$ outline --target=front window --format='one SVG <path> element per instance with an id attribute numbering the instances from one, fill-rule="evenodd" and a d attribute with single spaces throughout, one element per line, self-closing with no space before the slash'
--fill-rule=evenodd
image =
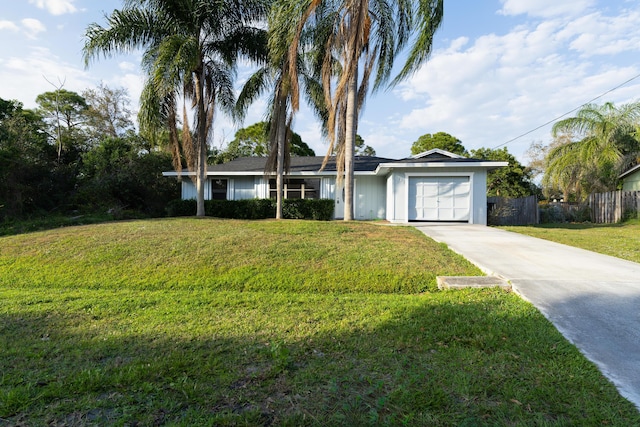
<path id="1" fill-rule="evenodd" d="M 283 195 L 285 199 L 317 199 L 319 196 L 319 191 L 320 179 L 285 179 L 283 187 Z M 269 179 L 269 198 L 276 198 L 276 179 Z"/>
<path id="2" fill-rule="evenodd" d="M 227 192 L 228 180 L 224 179 L 211 179 L 211 200 L 227 200 Z"/>

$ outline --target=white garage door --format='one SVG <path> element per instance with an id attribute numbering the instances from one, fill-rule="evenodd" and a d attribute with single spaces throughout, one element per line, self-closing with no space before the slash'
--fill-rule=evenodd
<path id="1" fill-rule="evenodd" d="M 409 220 L 428 221 L 468 221 L 470 210 L 470 186 L 469 177 L 409 177 Z"/>

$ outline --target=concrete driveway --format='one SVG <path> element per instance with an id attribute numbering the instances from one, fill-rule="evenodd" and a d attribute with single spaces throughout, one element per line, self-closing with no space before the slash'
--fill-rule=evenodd
<path id="1" fill-rule="evenodd" d="M 568 340 L 578 347 L 583 354 L 597 365 L 603 374 L 615 384 L 622 395 L 632 402 L 640 409 L 640 264 L 544 240 L 485 226 L 462 224 L 426 224 L 411 224 L 436 241 L 447 244 L 450 248 L 478 266 L 486 273 L 503 277 L 511 282 L 513 290 L 536 306 Z"/>

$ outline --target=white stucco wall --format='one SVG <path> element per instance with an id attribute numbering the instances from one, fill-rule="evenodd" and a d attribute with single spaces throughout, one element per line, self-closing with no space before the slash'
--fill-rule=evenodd
<path id="1" fill-rule="evenodd" d="M 381 219 L 386 218 L 386 181 L 384 177 L 374 176 L 355 176 L 355 183 L 354 208 L 354 219 L 362 220 Z"/>
<path id="2" fill-rule="evenodd" d="M 386 200 L 385 177 L 356 175 L 355 180 L 354 207 L 354 219 L 360 220 L 383 219 L 386 217 Z M 324 177 L 321 179 L 320 192 L 320 198 L 335 200 L 334 219 L 340 219 L 344 218 L 344 202 L 342 198 L 342 187 L 337 187 L 335 177 Z"/>
<path id="3" fill-rule="evenodd" d="M 234 200 L 252 199 L 256 197 L 255 181 L 255 177 L 251 176 L 246 177 L 235 177 L 232 179 L 230 179 L 230 185 L 231 193 L 229 199 Z M 231 181 L 233 182 L 233 186 L 231 186 Z"/>

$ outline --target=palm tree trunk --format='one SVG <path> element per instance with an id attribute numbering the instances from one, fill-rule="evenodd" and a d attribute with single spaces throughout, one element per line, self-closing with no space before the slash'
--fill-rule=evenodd
<path id="1" fill-rule="evenodd" d="M 207 142 L 206 121 L 207 121 L 204 102 L 204 81 L 199 73 L 196 73 L 197 107 L 197 156 L 196 186 L 197 192 L 196 198 L 197 206 L 196 216 L 201 217 L 205 216 L 204 195 L 204 188 L 206 181 L 207 151 Z"/>
<path id="2" fill-rule="evenodd" d="M 199 131 L 198 144 L 198 148 L 197 169 L 196 180 L 197 196 L 196 194 L 197 210 L 196 215 L 200 217 L 205 216 L 204 196 L 204 192 L 206 181 L 206 171 L 207 155 L 206 144 L 200 137 L 200 133 Z"/>
<path id="3" fill-rule="evenodd" d="M 354 164 L 355 142 L 357 127 L 357 88 L 358 68 L 356 64 L 355 70 L 349 81 L 347 91 L 346 122 L 345 120 L 346 131 L 344 147 L 345 151 L 345 181 L 344 220 L 349 221 L 354 219 L 354 208 L 353 204 L 354 196 Z"/>
<path id="4" fill-rule="evenodd" d="M 283 213 L 283 190 L 284 168 L 286 137 L 287 130 L 286 127 L 286 104 L 282 104 L 285 108 L 281 106 L 278 118 L 277 141 L 277 159 L 276 192 L 277 190 L 276 199 L 276 219 L 278 220 L 282 219 Z"/>

